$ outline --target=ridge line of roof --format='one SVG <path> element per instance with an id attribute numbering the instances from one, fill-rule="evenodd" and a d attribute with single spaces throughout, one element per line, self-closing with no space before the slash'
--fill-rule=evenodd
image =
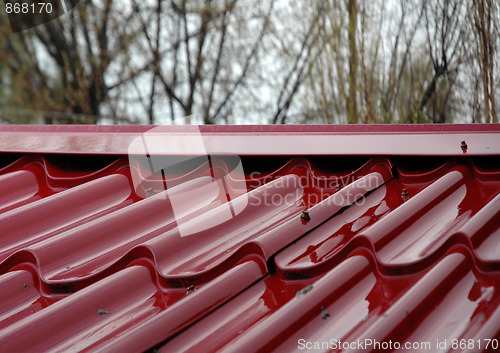
<path id="1" fill-rule="evenodd" d="M 22 132 L 41 133 L 45 132 L 56 133 L 141 133 L 161 127 L 166 132 L 188 132 L 193 131 L 207 133 L 247 133 L 251 134 L 260 133 L 299 133 L 303 134 L 314 133 L 352 133 L 356 134 L 371 133 L 415 133 L 420 132 L 424 133 L 479 132 L 500 132 L 500 124 L 351 124 L 307 125 L 24 125 L 0 125 L 0 133 L 9 132 Z"/>

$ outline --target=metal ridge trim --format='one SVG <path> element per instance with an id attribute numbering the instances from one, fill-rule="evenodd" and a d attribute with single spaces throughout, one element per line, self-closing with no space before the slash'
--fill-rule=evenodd
<path id="1" fill-rule="evenodd" d="M 500 155 L 500 124 L 476 124 L 472 125 L 316 125 L 296 126 L 166 126 L 161 128 L 148 126 L 0 126 L 0 152 L 21 153 L 88 154 L 101 155 L 127 155 L 131 144 L 134 139 L 154 128 L 152 134 L 167 142 L 170 136 L 174 142 L 180 138 L 187 142 L 177 148 L 175 143 L 169 143 L 170 148 L 166 151 L 163 144 L 149 151 L 152 155 L 199 155 L 193 142 L 193 149 L 185 148 L 190 140 L 199 141 L 201 135 L 207 154 L 232 154 L 253 156 L 328 155 L 385 155 L 429 156 Z M 466 150 L 462 149 L 462 140 L 467 146 Z"/>
<path id="2" fill-rule="evenodd" d="M 397 133 L 435 133 L 440 134 L 454 132 L 500 132 L 500 123 L 495 124 L 333 124 L 311 125 L 162 125 L 163 131 L 176 132 L 187 132 L 200 131 L 204 133 L 230 134 L 239 133 L 253 134 L 266 133 L 298 133 L 302 134 L 317 133 L 330 133 L 337 134 L 348 133 L 361 134 L 366 133 L 371 134 L 376 133 L 380 134 Z M 160 125 L 33 125 L 17 124 L 15 125 L 0 125 L 0 133 L 7 132 L 56 133 L 144 133 Z"/>

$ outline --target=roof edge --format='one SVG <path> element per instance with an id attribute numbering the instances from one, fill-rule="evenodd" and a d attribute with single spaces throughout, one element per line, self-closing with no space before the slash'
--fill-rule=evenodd
<path id="1" fill-rule="evenodd" d="M 250 125 L 156 126 L 135 125 L 131 126 L 67 125 L 8 125 L 0 126 L 0 152 L 17 153 L 46 153 L 67 154 L 122 155 L 142 153 L 143 149 L 135 150 L 134 145 L 141 136 L 149 135 L 154 136 L 155 143 L 147 147 L 149 153 L 155 155 L 178 155 L 229 154 L 265 156 L 306 155 L 356 155 L 387 156 L 398 155 L 427 156 L 500 155 L 500 124 L 423 124 L 419 125 Z"/>
<path id="2" fill-rule="evenodd" d="M 76 125 L 26 125 L 22 124 L 10 125 L 0 125 L 0 134 L 7 132 L 48 133 L 142 133 L 161 126 L 162 130 L 170 132 L 184 132 L 199 131 L 209 133 L 219 133 L 223 134 L 236 133 L 254 134 L 259 133 L 296 133 L 307 134 L 311 133 L 352 134 L 377 134 L 400 133 L 424 133 L 429 134 L 433 133 L 486 132 L 500 132 L 500 123 L 498 124 L 334 124 L 312 125 Z"/>

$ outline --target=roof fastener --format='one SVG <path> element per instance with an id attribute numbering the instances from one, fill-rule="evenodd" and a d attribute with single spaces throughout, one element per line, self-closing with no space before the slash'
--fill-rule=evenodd
<path id="1" fill-rule="evenodd" d="M 407 189 L 404 188 L 402 191 L 402 192 L 401 196 L 404 197 L 408 197 L 409 195 L 409 191 L 408 193 Z"/>
<path id="2" fill-rule="evenodd" d="M 102 309 L 98 309 L 98 314 L 101 315 L 105 314 L 109 314 L 109 311 Z"/>
<path id="3" fill-rule="evenodd" d="M 305 294 L 314 288 L 313 287 L 312 285 L 311 285 L 309 285 L 307 286 L 301 290 L 297 292 L 296 291 L 296 295 L 297 297 L 303 294 Z"/>
<path id="4" fill-rule="evenodd" d="M 153 188 L 149 188 L 145 191 L 147 192 L 146 197 L 150 197 L 156 194 Z"/>
<path id="5" fill-rule="evenodd" d="M 468 147 L 465 141 L 461 141 L 461 148 L 464 153 L 466 152 Z"/>
<path id="6" fill-rule="evenodd" d="M 189 285 L 186 289 L 186 295 L 188 295 L 196 290 L 194 285 L 193 284 Z"/>
<path id="7" fill-rule="evenodd" d="M 322 316 L 321 314 L 323 320 L 324 319 L 325 319 L 330 316 L 330 313 L 322 306 L 321 305 Z"/>
<path id="8" fill-rule="evenodd" d="M 308 211 L 307 210 L 303 210 L 301 214 L 301 220 L 307 222 L 311 220 L 309 219 L 311 219 Z"/>
<path id="9" fill-rule="evenodd" d="M 23 285 L 26 289 L 27 286 L 27 283 L 23 283 Z"/>

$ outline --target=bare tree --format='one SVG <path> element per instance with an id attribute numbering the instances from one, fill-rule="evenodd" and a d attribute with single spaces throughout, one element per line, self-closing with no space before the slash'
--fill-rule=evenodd
<path id="1" fill-rule="evenodd" d="M 236 0 L 229 0 L 198 2 L 183 0 L 171 1 L 163 6 L 161 0 L 156 0 L 154 6 L 134 0 L 134 7 L 138 13 L 149 13 L 141 18 L 142 33 L 147 46 L 146 54 L 152 62 L 149 89 L 150 97 L 144 100 L 150 124 L 155 118 L 154 103 L 163 95 L 167 97 L 170 116 L 172 123 L 178 117 L 196 115 L 202 118 L 203 123 L 208 124 L 226 121 L 231 113 L 234 95 L 246 85 L 258 60 L 262 44 L 269 31 L 275 0 L 268 1 L 257 6 L 249 7 L 249 3 Z M 248 22 L 251 17 L 252 25 Z"/>
<path id="2" fill-rule="evenodd" d="M 182 123 L 233 123 L 237 122 L 304 123 L 440 123 L 468 119 L 473 121 L 498 122 L 496 93 L 500 88 L 498 57 L 500 10 L 498 0 L 400 0 L 388 2 L 383 0 L 306 1 L 296 0 L 213 0 L 201 1 L 179 0 L 91 0 L 82 2 L 66 15 L 47 24 L 9 36 L 5 13 L 0 26 L 0 100 L 2 120 L 15 121 L 5 114 L 19 114 L 25 122 L 37 111 L 58 121 L 95 123 L 99 116 L 110 116 L 113 122 Z"/>
<path id="3" fill-rule="evenodd" d="M 357 108 L 357 73 L 358 67 L 357 52 L 358 50 L 356 42 L 358 21 L 357 22 L 358 6 L 356 0 L 347 0 L 347 9 L 349 21 L 348 33 L 349 51 L 349 74 L 348 78 L 349 84 L 349 94 L 347 102 L 348 123 L 357 123 L 358 119 Z"/>
<path id="4" fill-rule="evenodd" d="M 12 82 L 22 82 L 20 87 L 10 86 L 24 97 L 37 97 L 34 109 L 64 112 L 73 117 L 91 116 L 90 122 L 95 123 L 98 115 L 105 113 L 112 116 L 127 115 L 131 117 L 146 116 L 149 123 L 158 122 L 167 112 L 172 122 L 178 118 L 196 114 L 204 123 L 227 122 L 236 104 L 235 97 L 243 91 L 255 90 L 260 82 L 256 77 L 261 74 L 255 69 L 262 57 L 262 46 L 271 32 L 275 0 L 259 3 L 237 0 L 210 0 L 205 2 L 182 0 L 164 1 L 160 0 L 142 1 L 93 0 L 80 4 L 67 15 L 42 26 L 3 38 L 2 54 L 7 64 L 5 69 Z M 9 104 L 21 104 L 11 100 Z"/>
<path id="5" fill-rule="evenodd" d="M 12 80 L 18 82 L 17 92 L 23 99 L 32 101 L 35 109 L 63 112 L 67 113 L 67 119 L 70 123 L 77 116 L 80 123 L 95 123 L 101 113 L 101 105 L 108 100 L 109 91 L 115 87 L 106 82 L 108 71 L 113 64 L 123 56 L 129 56 L 130 44 L 138 36 L 131 26 L 122 26 L 135 15 L 130 11 L 123 11 L 117 2 L 112 0 L 84 2 L 62 17 L 30 30 L 5 36 L 3 42 L 6 69 Z M 82 121 L 81 117 L 89 117 Z"/>
<path id="6" fill-rule="evenodd" d="M 316 45 L 319 34 L 319 29 L 318 25 L 322 20 L 324 13 L 324 7 L 322 2 L 315 8 L 312 20 L 310 21 L 308 29 L 300 43 L 300 50 L 294 58 L 293 64 L 284 79 L 283 84 L 279 92 L 276 111 L 272 121 L 274 124 L 279 123 L 285 123 L 287 119 L 287 114 L 292 103 L 297 93 L 299 88 L 302 84 L 310 66 L 318 52 Z"/>
<path id="7" fill-rule="evenodd" d="M 420 111 L 424 110 L 436 91 L 438 80 L 443 77 L 449 82 L 448 92 L 450 93 L 461 63 L 464 50 L 464 33 L 466 29 L 464 18 L 464 11 L 466 11 L 466 5 L 464 0 L 438 0 L 440 1 L 427 2 L 425 9 L 425 17 L 427 37 L 427 44 L 429 48 L 429 53 L 434 71 L 433 75 L 424 92 L 423 92 L 420 104 Z M 435 109 L 432 118 L 432 122 L 445 122 L 446 103 L 437 115 Z"/>
<path id="8" fill-rule="evenodd" d="M 494 1 L 488 0 L 471 0 L 472 4 L 472 10 L 471 19 L 475 41 L 475 56 L 480 70 L 483 87 L 484 114 L 486 122 L 498 122 L 498 117 L 496 111 L 494 65 L 495 52 L 496 52 L 495 40 L 498 36 L 498 21 L 500 21 L 498 6 Z"/>

